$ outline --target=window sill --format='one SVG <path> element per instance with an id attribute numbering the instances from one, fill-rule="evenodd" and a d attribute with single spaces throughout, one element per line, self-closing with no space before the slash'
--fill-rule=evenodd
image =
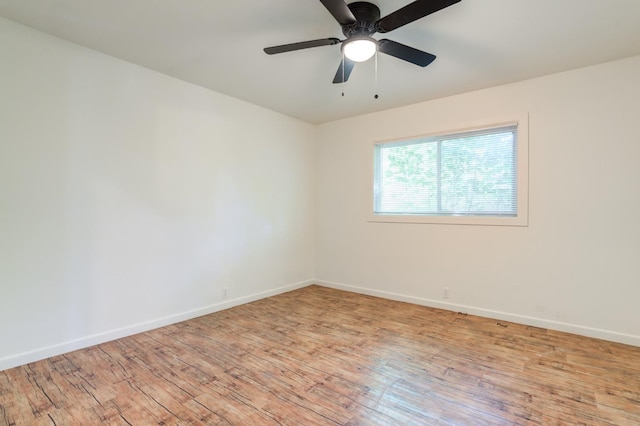
<path id="1" fill-rule="evenodd" d="M 528 221 L 526 215 L 521 215 L 514 217 L 505 217 L 493 216 L 489 217 L 475 216 L 441 216 L 419 215 L 398 215 L 370 214 L 368 222 L 391 223 L 433 224 L 460 225 L 495 226 L 513 226 L 524 227 L 528 226 Z"/>

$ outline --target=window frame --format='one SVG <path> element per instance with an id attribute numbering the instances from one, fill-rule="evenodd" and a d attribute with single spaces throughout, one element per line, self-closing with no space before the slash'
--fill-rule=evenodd
<path id="1" fill-rule="evenodd" d="M 508 117 L 504 119 L 485 120 L 456 128 L 419 135 L 373 142 L 369 151 L 370 157 L 370 165 L 368 222 L 403 223 L 444 224 L 469 225 L 511 226 L 528 226 L 528 191 L 529 141 L 528 114 L 522 114 L 516 117 Z M 375 164 L 375 151 L 377 146 L 381 145 L 402 143 L 424 138 L 431 138 L 468 132 L 513 126 L 517 126 L 516 159 L 516 174 L 517 214 L 513 216 L 492 216 L 417 214 L 387 214 L 374 212 L 375 202 L 375 190 L 378 171 Z"/>

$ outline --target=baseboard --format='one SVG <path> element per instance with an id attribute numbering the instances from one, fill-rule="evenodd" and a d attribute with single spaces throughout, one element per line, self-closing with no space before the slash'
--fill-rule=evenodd
<path id="1" fill-rule="evenodd" d="M 286 292 L 308 286 L 316 282 L 309 280 L 254 294 L 237 298 L 181 313 L 109 331 L 84 337 L 58 344 L 11 356 L 0 358 L 0 371 L 81 349 L 158 328 L 212 313 Z"/>
<path id="2" fill-rule="evenodd" d="M 262 292 L 253 294 L 185 312 L 122 328 L 88 336 L 43 348 L 6 357 L 0 359 L 0 371 L 103 343 L 180 322 L 297 289 L 315 284 L 331 288 L 379 297 L 457 312 L 464 312 L 469 314 L 543 328 L 611 341 L 640 347 L 640 336 L 632 335 L 606 330 L 532 317 L 428 299 L 340 283 L 318 280 L 309 280 Z"/>
<path id="3" fill-rule="evenodd" d="M 405 295 L 391 292 L 377 290 L 334 282 L 315 280 L 316 284 L 321 286 L 399 301 L 457 312 L 462 312 L 478 316 L 506 321 L 558 331 L 621 343 L 640 347 L 640 336 L 633 335 L 607 330 L 588 327 L 567 323 L 532 317 L 522 315 L 451 303 Z"/>

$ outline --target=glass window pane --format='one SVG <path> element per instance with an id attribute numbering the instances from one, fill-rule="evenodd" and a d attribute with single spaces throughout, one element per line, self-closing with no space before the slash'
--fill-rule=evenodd
<path id="1" fill-rule="evenodd" d="M 441 144 L 441 183 L 442 211 L 451 214 L 496 214 L 515 213 L 516 205 L 514 196 L 515 174 L 515 161 L 514 140 L 512 132 L 494 134 L 447 140 L 443 140 Z"/>
<path id="2" fill-rule="evenodd" d="M 380 155 L 381 170 L 380 174 L 381 180 L 379 189 L 380 199 L 379 205 L 381 212 L 399 214 L 433 213 L 437 211 L 438 200 L 437 189 L 437 145 L 433 143 L 424 143 L 399 146 L 381 148 Z"/>
<path id="3" fill-rule="evenodd" d="M 376 154 L 374 192 L 374 213 L 392 215 L 427 215 L 502 216 L 517 216 L 517 172 L 516 168 L 517 126 L 509 126 L 414 140 L 379 144 L 375 146 Z"/>

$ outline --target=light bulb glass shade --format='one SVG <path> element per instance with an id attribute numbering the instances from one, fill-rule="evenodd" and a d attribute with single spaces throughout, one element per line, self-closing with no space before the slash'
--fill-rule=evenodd
<path id="1" fill-rule="evenodd" d="M 362 37 L 348 41 L 342 46 L 343 54 L 349 59 L 355 62 L 362 62 L 371 58 L 375 53 L 377 49 L 377 43 L 375 39 L 368 37 Z"/>

